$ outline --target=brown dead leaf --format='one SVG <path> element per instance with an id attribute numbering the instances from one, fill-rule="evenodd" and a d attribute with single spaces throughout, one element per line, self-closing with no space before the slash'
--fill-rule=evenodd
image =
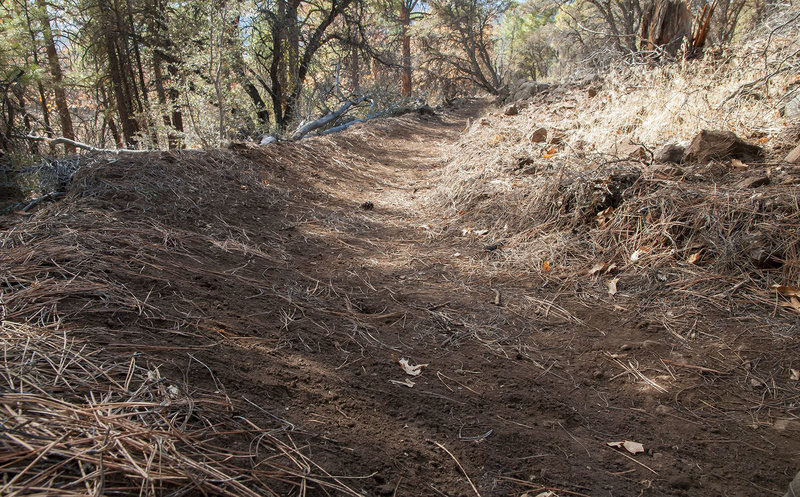
<path id="1" fill-rule="evenodd" d="M 703 251 L 698 251 L 694 253 L 693 253 L 687 258 L 687 262 L 691 264 L 695 264 L 695 265 L 699 263 L 701 258 L 701 252 Z"/>
<path id="2" fill-rule="evenodd" d="M 633 252 L 633 253 L 630 258 L 632 262 L 637 262 L 643 255 L 647 254 L 650 250 L 649 248 L 640 248 Z"/>
<path id="3" fill-rule="evenodd" d="M 791 369 L 790 372 L 790 380 L 795 381 L 800 381 L 800 370 L 795 369 Z"/>
<path id="4" fill-rule="evenodd" d="M 736 170 L 744 170 L 748 169 L 748 165 L 738 159 L 733 159 L 731 163 L 732 168 Z"/>
<path id="5" fill-rule="evenodd" d="M 608 290 L 609 295 L 613 297 L 617 292 L 617 283 L 619 280 L 619 278 L 613 278 L 606 283 Z"/>
<path id="6" fill-rule="evenodd" d="M 609 206 L 609 207 L 599 212 L 595 217 L 595 219 L 601 227 L 605 227 L 610 221 L 612 217 L 614 210 L 613 206 Z"/>
<path id="7" fill-rule="evenodd" d="M 623 448 L 633 455 L 645 452 L 643 444 L 637 442 L 627 441 L 613 442 L 607 442 L 608 446 L 616 448 Z"/>
<path id="8" fill-rule="evenodd" d="M 423 369 L 429 365 L 427 364 L 411 365 L 408 359 L 401 358 L 398 362 L 407 374 L 411 376 L 418 376 L 422 373 L 422 369 Z"/>
<path id="9" fill-rule="evenodd" d="M 602 262 L 598 262 L 590 269 L 588 274 L 591 276 L 594 276 L 601 273 L 606 270 L 607 266 L 607 263 Z"/>
<path id="10" fill-rule="evenodd" d="M 797 297 L 790 297 L 789 302 L 783 303 L 781 305 L 792 309 L 796 312 L 800 313 L 800 299 L 799 301 Z"/>
<path id="11" fill-rule="evenodd" d="M 788 286 L 776 284 L 774 284 L 770 287 L 774 290 L 780 295 L 787 297 L 800 297 L 800 289 Z"/>

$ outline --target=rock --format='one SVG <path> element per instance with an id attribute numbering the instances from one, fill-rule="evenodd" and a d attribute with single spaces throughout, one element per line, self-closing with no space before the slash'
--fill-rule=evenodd
<path id="1" fill-rule="evenodd" d="M 394 485 L 388 483 L 386 484 L 381 485 L 376 489 L 378 494 L 379 495 L 391 495 L 394 493 L 395 487 Z"/>
<path id="2" fill-rule="evenodd" d="M 533 143 L 542 143 L 547 141 L 548 131 L 545 127 L 540 127 L 533 132 L 530 137 L 530 141 Z"/>
<path id="3" fill-rule="evenodd" d="M 548 143 L 555 145 L 561 144 L 566 138 L 567 134 L 563 131 L 557 130 L 553 130 L 549 138 Z"/>
<path id="4" fill-rule="evenodd" d="M 800 145 L 798 145 L 784 158 L 782 162 L 794 166 L 800 166 Z"/>
<path id="5" fill-rule="evenodd" d="M 620 158 L 641 159 L 647 159 L 648 155 L 647 151 L 643 146 L 630 143 L 617 143 L 615 146 L 615 155 Z"/>
<path id="6" fill-rule="evenodd" d="M 270 144 L 278 141 L 276 137 L 268 134 L 266 134 L 262 136 L 259 144 L 262 145 L 268 145 Z"/>
<path id="7" fill-rule="evenodd" d="M 755 188 L 769 184 L 770 180 L 769 176 L 765 175 L 758 175 L 746 178 L 740 181 L 736 184 L 736 188 L 743 189 L 751 188 Z"/>
<path id="8" fill-rule="evenodd" d="M 658 414 L 663 415 L 668 415 L 673 413 L 674 409 L 671 407 L 666 405 L 660 404 L 655 408 L 655 412 Z"/>
<path id="9" fill-rule="evenodd" d="M 688 162 L 694 163 L 707 162 L 716 159 L 723 159 L 736 158 L 745 161 L 752 161 L 760 158 L 763 154 L 761 147 L 744 141 L 729 131 L 717 131 L 703 130 L 694 138 L 685 153 L 684 159 Z"/>
<path id="10" fill-rule="evenodd" d="M 509 106 L 504 110 L 504 114 L 507 116 L 515 116 L 519 114 L 519 110 L 517 106 L 513 104 Z"/>
<path id="11" fill-rule="evenodd" d="M 544 83 L 538 83 L 535 81 L 529 80 L 521 83 L 519 85 L 514 92 L 513 96 L 514 100 L 522 100 L 530 98 L 534 95 L 549 88 L 549 85 Z"/>
<path id="12" fill-rule="evenodd" d="M 800 473 L 799 471 L 795 477 L 789 485 L 788 490 L 784 497 L 795 497 L 800 495 Z"/>
<path id="13" fill-rule="evenodd" d="M 788 99 L 786 103 L 781 110 L 781 115 L 790 120 L 795 120 L 800 119 L 800 83 L 795 83 L 789 87 L 787 93 L 784 97 L 784 99 Z"/>
<path id="14" fill-rule="evenodd" d="M 654 157 L 655 162 L 664 164 L 666 163 L 681 164 L 685 150 L 685 146 L 673 143 L 671 144 L 667 144 L 658 149 L 655 154 Z"/>

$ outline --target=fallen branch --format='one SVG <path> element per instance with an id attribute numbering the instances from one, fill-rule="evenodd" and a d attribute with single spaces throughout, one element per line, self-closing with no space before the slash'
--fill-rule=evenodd
<path id="1" fill-rule="evenodd" d="M 31 201 L 21 209 L 22 212 L 26 212 L 35 206 L 44 201 L 50 200 L 54 200 L 65 196 L 67 194 L 64 192 L 50 192 L 50 193 L 35 199 Z"/>
<path id="2" fill-rule="evenodd" d="M 0 210 L 0 214 L 4 214 L 17 211 L 20 212 L 25 213 L 40 203 L 45 201 L 56 200 L 65 196 L 66 192 L 50 192 L 50 193 L 32 200 L 24 200 L 6 207 Z"/>
<path id="3" fill-rule="evenodd" d="M 15 137 L 32 141 L 45 142 L 51 145 L 55 145 L 64 144 L 92 152 L 109 153 L 119 154 L 120 153 L 143 153 L 150 152 L 153 150 L 109 149 L 99 148 L 83 143 L 72 140 L 67 138 L 61 137 L 52 138 L 28 134 L 30 135 L 14 135 Z"/>
<path id="4" fill-rule="evenodd" d="M 390 110 L 386 111 L 369 115 L 366 117 L 361 119 L 357 119 L 329 129 L 318 134 L 324 135 L 337 132 L 342 131 L 346 129 L 355 124 L 366 122 L 375 118 L 381 117 L 385 116 L 389 114 Z"/>
<path id="5" fill-rule="evenodd" d="M 298 140 L 302 138 L 310 132 L 324 126 L 338 118 L 346 112 L 351 107 L 359 104 L 365 100 L 367 96 L 360 96 L 356 101 L 349 100 L 343 104 L 340 108 L 335 111 L 330 113 L 323 117 L 309 122 L 297 128 L 297 129 L 290 138 L 292 140 Z"/>
<path id="6" fill-rule="evenodd" d="M 401 100 L 383 111 L 371 114 L 361 119 L 357 119 L 318 133 L 320 136 L 345 130 L 351 126 L 356 124 L 366 122 L 373 119 L 391 115 L 401 104 Z M 401 113 L 418 111 L 421 107 L 417 108 L 412 108 Z"/>

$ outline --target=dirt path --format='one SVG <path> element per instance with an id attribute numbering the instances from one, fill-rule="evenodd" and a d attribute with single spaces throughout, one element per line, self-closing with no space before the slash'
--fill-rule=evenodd
<path id="1" fill-rule="evenodd" d="M 442 236 L 443 213 L 431 212 L 424 203 L 445 152 L 456 140 L 466 117 L 479 109 L 474 104 L 446 116 L 398 122 L 369 139 L 339 140 L 344 162 L 310 175 L 308 184 L 288 170 L 285 179 L 299 190 L 298 199 L 283 214 L 291 229 L 284 242 L 293 267 L 308 277 L 294 290 L 302 302 L 333 301 L 342 314 L 330 313 L 316 321 L 286 309 L 279 350 L 229 348 L 216 364 L 235 364 L 222 381 L 282 408 L 280 415 L 308 432 L 317 458 L 335 473 L 371 477 L 352 481 L 354 488 L 370 494 L 403 495 L 505 495 L 554 489 L 558 495 L 745 495 L 777 493 L 790 478 L 797 446 L 787 433 L 754 425 L 751 405 L 736 413 L 714 405 L 714 400 L 735 404 L 739 380 L 728 372 L 703 370 L 707 354 L 723 355 L 724 339 L 689 348 L 634 310 L 590 309 L 575 301 L 558 301 L 555 289 L 539 288 L 531 275 L 487 271 L 487 265 L 470 262 L 493 257 L 493 253 L 458 236 Z M 647 453 L 632 456 L 605 443 L 628 440 L 643 443 Z M 427 366 L 419 377 L 407 376 L 396 361 L 402 358 Z M 656 363 L 669 373 L 648 368 Z"/>
<path id="2" fill-rule="evenodd" d="M 750 323 L 717 320 L 717 334 L 689 344 L 652 319 L 641 301 L 615 307 L 587 305 L 577 298 L 560 298 L 560 289 L 543 287 L 534 274 L 492 269 L 494 253 L 473 239 L 444 231 L 448 218 L 425 203 L 447 149 L 455 143 L 466 119 L 481 111 L 477 101 L 438 116 L 408 116 L 330 138 L 208 156 L 170 154 L 110 164 L 78 180 L 60 213 L 70 218 L 68 233 L 82 232 L 83 251 L 95 250 L 84 267 L 124 286 L 139 301 L 139 311 L 87 306 L 80 296 L 60 308 L 70 322 L 104 329 L 96 340 L 113 348 L 123 334 L 128 349 L 152 351 L 170 374 L 183 376 L 190 384 L 223 389 L 261 427 L 284 428 L 311 459 L 365 495 L 534 495 L 552 489 L 556 495 L 780 495 L 798 465 L 797 421 L 774 422 L 787 407 L 768 384 L 768 372 L 788 360 Z M 633 455 L 606 443 L 629 440 L 643 444 L 645 453 Z M 191 165 L 199 159 L 220 165 L 200 186 L 195 185 L 208 170 Z M 417 377 L 405 373 L 398 360 L 427 365 Z M 235 160 L 247 165 L 232 173 L 223 164 Z M 185 347 L 208 368 L 197 367 L 180 347 Z M 129 234 L 142 225 L 141 239 Z"/>

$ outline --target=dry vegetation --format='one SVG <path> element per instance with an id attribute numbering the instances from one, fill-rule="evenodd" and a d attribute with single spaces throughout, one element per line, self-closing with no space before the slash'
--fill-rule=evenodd
<path id="1" fill-rule="evenodd" d="M 622 65 L 593 81 L 553 87 L 517 104 L 519 115 L 505 115 L 502 110 L 472 123 L 442 169 L 433 205 L 458 215 L 448 232 L 453 236 L 465 235 L 484 245 L 503 243 L 488 263 L 511 272 L 525 269 L 560 284 L 565 292 L 591 292 L 607 297 L 611 283 L 622 293 L 694 308 L 700 303 L 737 315 L 759 309 L 773 311 L 778 304 L 797 305 L 794 301 L 777 296 L 771 285 L 797 286 L 800 281 L 800 247 L 798 243 L 798 173 L 779 162 L 800 138 L 798 124 L 781 116 L 780 109 L 797 94 L 797 73 L 800 38 L 793 27 L 778 24 L 773 30 L 721 53 L 708 53 L 704 59 L 647 67 Z M 724 161 L 678 166 L 653 163 L 653 152 L 667 143 L 688 143 L 701 129 L 728 130 L 765 148 L 766 160 L 747 164 Z M 740 188 L 739 182 L 754 175 L 769 175 L 769 187 Z M 537 144 L 530 136 L 541 126 L 547 131 L 547 140 Z"/>
<path id="2" fill-rule="evenodd" d="M 282 427 L 261 427 L 236 413 L 233 402 L 223 391 L 208 392 L 195 389 L 181 381 L 166 378 L 139 353 L 110 353 L 53 326 L 43 328 L 3 321 L 2 326 L 3 394 L 0 398 L 4 435 L 0 441 L 5 478 L 0 489 L 4 495 L 183 495 L 190 493 L 246 496 L 283 495 L 293 487 L 301 490 L 310 483 L 355 496 L 347 487 L 314 465 L 282 431 Z"/>
<path id="3" fill-rule="evenodd" d="M 144 159 L 95 156 L 72 180 L 72 188 L 64 201 L 49 206 L 24 222 L 2 233 L 2 364 L 0 408 L 3 495 L 183 495 L 190 494 L 242 496 L 304 494 L 310 489 L 342 495 L 357 495 L 346 484 L 325 472 L 308 457 L 308 445 L 292 441 L 292 424 L 273 415 L 245 396 L 230 398 L 210 367 L 193 355 L 226 339 L 245 345 L 263 340 L 226 331 L 222 315 L 205 310 L 200 297 L 221 280 L 250 295 L 267 292 L 280 303 L 288 298 L 275 292 L 273 280 L 253 277 L 285 265 L 276 244 L 251 241 L 248 232 L 233 227 L 246 204 L 257 198 L 261 208 L 270 213 L 285 192 L 269 183 L 270 171 L 254 171 L 252 162 L 228 151 L 151 154 Z M 154 352 L 182 354 L 189 362 L 165 376 L 159 371 L 165 360 L 153 356 Z M 310 147 L 299 146 L 294 150 L 310 162 L 316 156 Z M 192 376 L 205 377 L 213 392 L 194 385 Z M 274 163 L 269 151 L 258 153 L 266 164 Z M 289 300 L 289 314 L 303 309 Z M 263 304 L 277 313 L 278 304 Z M 202 212 L 215 212 L 210 219 Z"/>
<path id="4" fill-rule="evenodd" d="M 647 488 L 682 496 L 684 466 L 663 463 L 683 456 L 669 440 L 683 440 L 683 414 L 697 427 L 731 428 L 729 436 L 757 438 L 756 427 L 797 423 L 797 370 L 792 358 L 746 359 L 739 349 L 726 349 L 710 367 L 691 363 L 698 355 L 670 355 L 674 339 L 685 346 L 705 311 L 734 316 L 780 316 L 780 327 L 767 320 L 759 328 L 789 343 L 800 272 L 798 175 L 778 162 L 798 136 L 798 129 L 777 113 L 795 87 L 800 35 L 784 27 L 707 59 L 646 68 L 622 66 L 589 83 L 555 86 L 524 104 L 518 116 L 497 112 L 472 122 L 440 165 L 428 212 L 410 214 L 424 198 L 423 155 L 405 164 L 414 145 L 396 149 L 386 164 L 373 165 L 375 142 L 414 136 L 424 117 L 408 116 L 349 130 L 346 134 L 263 148 L 244 146 L 232 151 L 150 153 L 137 156 L 98 157 L 74 176 L 67 198 L 14 223 L 0 235 L 3 368 L 0 377 L 2 494 L 75 495 L 365 495 L 368 488 L 407 484 L 415 490 L 467 483 L 474 493 L 555 489 L 563 495 L 588 495 L 584 467 L 605 484 L 640 489 L 635 471 L 647 471 Z M 316 353 L 313 372 L 301 361 L 292 392 L 310 396 L 277 400 L 330 410 L 312 421 L 337 432 L 352 444 L 375 433 L 387 439 L 376 449 L 418 459 L 396 469 L 400 479 L 363 484 L 376 473 L 360 472 L 357 493 L 350 480 L 328 474 L 299 429 L 241 393 L 249 387 L 267 389 L 229 358 L 275 362 L 269 380 L 288 391 L 280 355 Z M 663 360 L 644 355 L 627 360 L 574 313 L 577 306 L 563 296 L 608 303 L 600 313 L 608 324 L 623 297 L 657 311 L 669 335 L 652 340 Z M 767 149 L 764 162 L 736 166 L 729 162 L 675 166 L 655 165 L 651 152 L 665 143 L 688 140 L 701 129 L 730 129 Z M 624 468 L 630 456 L 600 474 L 583 463 L 602 464 L 608 441 L 567 422 L 575 411 L 603 422 L 602 430 L 628 433 L 629 418 L 647 413 L 650 431 L 639 429 L 662 454 L 662 468 Z M 445 356 L 463 346 L 468 352 L 439 361 L 436 380 L 423 376 L 416 390 L 382 380 L 398 370 L 389 351 Z M 534 456 L 514 452 L 515 464 L 503 459 L 524 438 L 535 450 L 564 451 L 559 488 L 530 476 Z M 581 373 L 600 391 L 628 392 L 612 417 L 577 393 Z M 781 433 L 764 485 L 783 485 L 795 441 Z M 722 489 L 741 484 L 727 472 L 741 463 L 738 452 L 713 468 Z M 481 421 L 479 436 L 446 435 L 458 416 Z M 575 331 L 594 334 L 573 357 L 564 352 L 562 336 Z M 739 181 L 756 173 L 770 176 L 767 187 L 738 188 Z M 537 279 L 549 294 L 523 293 L 514 280 Z M 353 419 L 372 410 L 384 426 L 356 425 Z M 465 241 L 477 248 L 475 257 L 450 257 Z M 240 382 L 238 395 L 230 395 L 215 373 Z M 487 349 L 480 365 L 497 376 L 464 369 Z M 487 471 L 482 450 L 508 465 Z M 549 132 L 547 141 L 534 144 L 530 135 L 542 125 Z M 196 356 L 211 349 L 217 363 L 211 367 Z M 575 406 L 546 398 L 576 395 Z M 577 442 L 578 468 L 566 448 Z M 309 395 L 313 381 L 326 397 Z M 707 457 L 704 446 L 689 455 Z M 412 300 L 419 287 L 431 292 Z M 310 276 L 317 268 L 330 278 Z M 786 285 L 781 296 L 771 286 Z"/>

